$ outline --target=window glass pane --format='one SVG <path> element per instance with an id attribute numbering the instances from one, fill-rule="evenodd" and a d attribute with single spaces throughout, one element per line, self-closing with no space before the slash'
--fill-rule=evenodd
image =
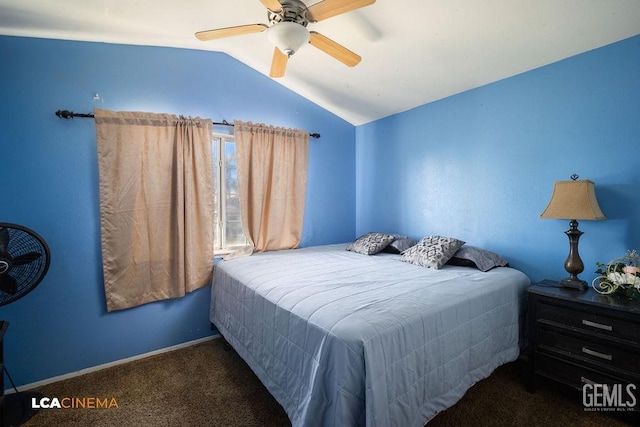
<path id="1" fill-rule="evenodd" d="M 238 196 L 236 195 L 233 196 L 227 195 L 226 202 L 226 222 L 237 221 L 241 221 L 240 201 Z"/>
<path id="2" fill-rule="evenodd" d="M 235 147 L 235 143 L 232 141 L 225 141 L 225 159 L 226 167 L 229 168 L 235 168 L 237 167 Z"/>
<path id="3" fill-rule="evenodd" d="M 213 219 L 216 225 L 214 246 L 219 250 L 246 245 L 247 241 L 243 231 L 241 217 L 238 189 L 237 168 L 235 144 L 232 136 L 226 135 L 214 135 L 213 140 L 215 184 L 215 210 Z"/>
<path id="4" fill-rule="evenodd" d="M 246 239 L 243 231 L 241 222 L 227 221 L 226 228 L 227 243 L 227 247 L 234 246 L 242 246 L 247 244 Z"/>
<path id="5" fill-rule="evenodd" d="M 214 168 L 218 168 L 219 158 L 219 149 L 220 139 L 216 137 L 213 137 L 212 142 L 213 160 Z"/>
<path id="6" fill-rule="evenodd" d="M 214 247 L 219 249 L 222 245 L 222 237 L 220 231 L 220 193 L 219 189 L 220 183 L 220 170 L 219 166 L 220 156 L 220 139 L 214 137 L 212 141 L 213 161 L 214 183 L 214 200 L 213 207 L 214 211 L 213 215 L 214 227 Z"/>
<path id="7" fill-rule="evenodd" d="M 237 169 L 233 168 L 233 169 L 227 167 L 225 172 L 226 188 L 227 196 L 232 196 L 238 195 L 238 184 Z"/>

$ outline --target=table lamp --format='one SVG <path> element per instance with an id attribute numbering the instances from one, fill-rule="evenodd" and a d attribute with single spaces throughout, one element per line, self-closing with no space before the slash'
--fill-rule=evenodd
<path id="1" fill-rule="evenodd" d="M 578 241 L 583 232 L 578 229 L 578 220 L 601 220 L 606 219 L 598 204 L 595 193 L 595 184 L 589 180 L 578 180 L 578 176 L 573 174 L 570 181 L 556 181 L 550 202 L 539 218 L 552 219 L 570 219 L 570 229 L 564 233 L 569 237 L 570 250 L 564 266 L 570 276 L 558 282 L 561 287 L 583 290 L 587 289 L 587 283 L 577 277 L 585 268 L 578 251 Z"/>

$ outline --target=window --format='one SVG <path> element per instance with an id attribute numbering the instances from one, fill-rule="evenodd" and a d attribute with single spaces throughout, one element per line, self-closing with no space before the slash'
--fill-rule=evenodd
<path id="1" fill-rule="evenodd" d="M 238 190 L 238 180 L 235 144 L 233 135 L 218 134 L 214 132 L 212 141 L 213 147 L 213 154 L 215 182 L 214 195 L 214 248 L 216 253 L 225 252 L 240 248 L 247 244 L 247 240 L 243 231 Z"/>

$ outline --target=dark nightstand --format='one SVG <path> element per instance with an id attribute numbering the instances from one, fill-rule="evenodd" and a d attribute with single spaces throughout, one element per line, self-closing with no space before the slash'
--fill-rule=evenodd
<path id="1" fill-rule="evenodd" d="M 529 334 L 530 340 L 529 383 L 531 391 L 535 391 L 536 377 L 541 376 L 565 384 L 576 389 L 582 390 L 584 384 L 636 385 L 636 395 L 640 396 L 640 303 L 623 297 L 600 295 L 591 288 L 586 291 L 581 291 L 557 287 L 557 282 L 546 280 L 529 287 L 528 296 Z"/>

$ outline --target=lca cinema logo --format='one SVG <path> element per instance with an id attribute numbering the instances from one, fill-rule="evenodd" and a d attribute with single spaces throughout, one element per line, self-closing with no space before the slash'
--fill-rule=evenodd
<path id="1" fill-rule="evenodd" d="M 616 412 L 633 411 L 637 410 L 638 397 L 635 384 L 614 384 L 610 385 L 604 384 L 590 384 L 583 384 L 583 403 L 585 411 L 611 411 Z"/>
<path id="2" fill-rule="evenodd" d="M 56 397 L 32 397 L 31 402 L 31 408 L 34 409 L 108 409 L 119 408 L 118 403 L 115 397 L 64 397 L 60 398 Z"/>

